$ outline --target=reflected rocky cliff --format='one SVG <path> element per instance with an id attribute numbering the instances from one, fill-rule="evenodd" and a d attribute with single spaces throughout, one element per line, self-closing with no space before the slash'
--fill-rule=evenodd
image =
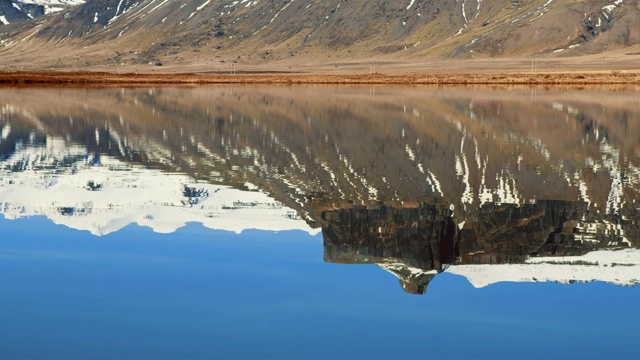
<path id="1" fill-rule="evenodd" d="M 363 207 L 322 212 L 322 232 L 324 240 L 324 259 L 328 262 L 352 264 L 376 264 L 391 272 L 399 278 L 401 285 L 407 292 L 424 293 L 429 281 L 438 273 L 443 271 L 447 265 L 455 262 L 458 254 L 457 227 L 453 222 L 449 207 L 434 202 L 413 204 L 409 206 L 396 207 L 382 204 L 377 206 Z"/>
<path id="2" fill-rule="evenodd" d="M 20 184 L 40 190 L 44 199 L 64 183 L 66 193 L 56 198 L 55 209 L 67 209 L 56 215 L 66 219 L 132 207 L 147 209 L 154 199 L 142 197 L 139 204 L 100 202 L 97 193 L 108 197 L 132 184 L 138 189 L 149 185 L 139 175 L 178 173 L 189 178 L 156 181 L 156 203 L 170 206 L 157 213 L 121 218 L 151 226 L 171 208 L 190 207 L 184 221 L 195 214 L 193 199 L 183 191 L 186 183 L 202 207 L 199 219 L 225 218 L 225 212 L 239 208 L 233 204 L 260 204 L 265 209 L 279 209 L 272 219 L 304 220 L 306 226 L 323 228 L 326 261 L 346 263 L 375 263 L 397 276 L 406 291 L 423 294 L 430 279 L 443 270 L 471 264 L 525 264 L 533 258 L 583 256 L 600 249 L 640 248 L 636 200 L 640 189 L 640 105 L 636 90 L 605 91 L 591 90 L 488 89 L 319 87 L 214 87 L 191 89 L 0 89 L 0 168 L 3 177 L 0 192 L 3 214 L 29 214 L 29 207 L 45 208 L 36 202 L 19 202 Z M 113 165 L 136 168 L 137 175 L 114 184 L 114 175 L 103 171 Z M 236 192 L 222 204 L 212 195 L 218 188 L 262 193 L 260 200 Z M 82 181 L 60 180 L 82 173 Z M 301 227 L 292 222 L 282 228 Z M 69 187 L 79 190 L 69 197 Z M 163 192 L 172 193 L 163 201 Z"/>
<path id="3" fill-rule="evenodd" d="M 455 224 L 451 205 L 433 201 L 398 205 L 381 204 L 323 211 L 322 216 L 322 231 L 324 239 L 324 261 L 347 264 L 376 264 L 398 277 L 401 286 L 408 292 L 419 294 L 426 292 L 429 281 L 437 274 L 453 266 L 476 264 L 527 264 L 530 259 L 563 258 L 564 265 L 584 266 L 593 265 L 614 266 L 628 267 L 625 272 L 611 282 L 633 285 L 640 281 L 640 257 L 637 251 L 629 253 L 629 258 L 618 263 L 614 262 L 607 264 L 606 259 L 591 259 L 596 263 L 586 263 L 579 257 L 598 250 L 616 251 L 640 247 L 637 235 L 638 214 L 632 214 L 587 220 L 588 208 L 587 203 L 550 200 L 541 200 L 534 204 L 488 204 L 467 215 L 467 223 L 461 225 Z M 592 278 L 573 279 L 577 281 L 589 281 L 601 279 L 598 273 L 609 269 L 589 268 Z M 562 278 L 564 269 L 558 268 L 557 281 L 572 281 Z M 572 257 L 569 262 L 563 257 Z"/>

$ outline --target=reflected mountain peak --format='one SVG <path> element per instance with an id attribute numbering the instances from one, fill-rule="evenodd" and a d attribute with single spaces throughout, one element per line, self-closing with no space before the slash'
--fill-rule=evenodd
<path id="1" fill-rule="evenodd" d="M 429 282 L 438 274 L 438 270 L 431 270 L 425 271 L 425 270 L 409 266 L 401 262 L 399 262 L 394 259 L 383 259 L 383 261 L 375 264 L 381 268 L 390 273 L 398 278 L 401 286 L 406 292 L 416 294 L 422 294 L 426 293 Z"/>

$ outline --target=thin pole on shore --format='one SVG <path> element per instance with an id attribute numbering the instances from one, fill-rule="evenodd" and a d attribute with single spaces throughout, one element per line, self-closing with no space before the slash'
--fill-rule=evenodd
<path id="1" fill-rule="evenodd" d="M 531 60 L 531 72 L 532 74 L 536 73 L 537 69 L 537 62 L 533 57 Z"/>

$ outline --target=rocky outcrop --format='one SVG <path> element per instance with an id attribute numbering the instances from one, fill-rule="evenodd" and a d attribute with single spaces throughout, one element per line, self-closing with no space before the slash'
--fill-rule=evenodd
<path id="1" fill-rule="evenodd" d="M 536 255 L 540 252 L 546 254 L 553 252 L 557 255 L 583 254 L 589 250 L 588 244 L 579 242 L 571 246 L 547 246 L 546 243 L 555 243 L 560 239 L 566 239 L 567 242 L 561 240 L 558 244 L 567 244 L 569 239 L 574 237 L 575 224 L 587 212 L 587 204 L 582 202 L 543 200 L 533 204 L 516 205 L 512 204 L 486 204 L 469 217 L 464 227 L 460 232 L 460 249 L 462 257 L 461 262 L 466 264 L 473 263 L 516 263 L 524 261 L 528 256 Z"/>

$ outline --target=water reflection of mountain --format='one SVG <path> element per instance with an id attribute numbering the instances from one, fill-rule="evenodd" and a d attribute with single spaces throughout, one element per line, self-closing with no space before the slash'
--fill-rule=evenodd
<path id="1" fill-rule="evenodd" d="M 276 201 L 298 212 L 309 224 L 333 231 L 324 241 L 338 244 L 346 226 L 369 239 L 371 249 L 373 242 L 409 234 L 407 242 L 434 242 L 424 233 L 448 229 L 457 258 L 466 263 L 522 262 L 529 255 L 579 255 L 600 247 L 638 247 L 636 200 L 640 181 L 640 135 L 639 106 L 636 92 L 525 90 L 500 90 L 476 92 L 471 89 L 291 88 L 242 88 L 65 90 L 7 89 L 2 92 L 0 159 L 5 170 L 46 169 L 85 161 L 99 164 L 104 156 L 163 170 L 181 172 L 204 181 L 245 189 L 256 187 L 268 193 Z M 387 262 L 387 268 L 400 273 L 441 271 L 451 251 L 436 255 L 431 244 L 428 265 L 404 250 L 371 255 Z M 15 156 L 24 148 L 55 145 L 78 150 L 32 157 Z M 422 211 L 449 211 L 448 224 L 421 223 Z M 340 210 L 374 223 L 368 227 L 382 229 L 378 236 L 346 221 Z M 388 233 L 373 221 L 393 214 L 396 229 Z M 351 232 L 343 241 L 357 241 L 361 241 Z M 329 259 L 338 254 L 328 248 Z"/>
<path id="2" fill-rule="evenodd" d="M 56 146 L 43 148 L 24 148 L 0 164 L 20 164 L 21 171 L 0 170 L 0 211 L 6 218 L 13 219 L 39 215 L 48 217 L 56 223 L 80 230 L 85 230 L 97 235 L 106 235 L 133 223 L 149 227 L 157 232 L 170 233 L 190 222 L 197 222 L 211 229 L 240 232 L 245 229 L 254 228 L 265 230 L 286 230 L 297 229 L 315 233 L 295 212 L 259 191 L 243 191 L 226 186 L 197 182 L 183 174 L 172 174 L 129 164 L 107 156 L 95 158 L 78 147 L 74 149 Z"/>

